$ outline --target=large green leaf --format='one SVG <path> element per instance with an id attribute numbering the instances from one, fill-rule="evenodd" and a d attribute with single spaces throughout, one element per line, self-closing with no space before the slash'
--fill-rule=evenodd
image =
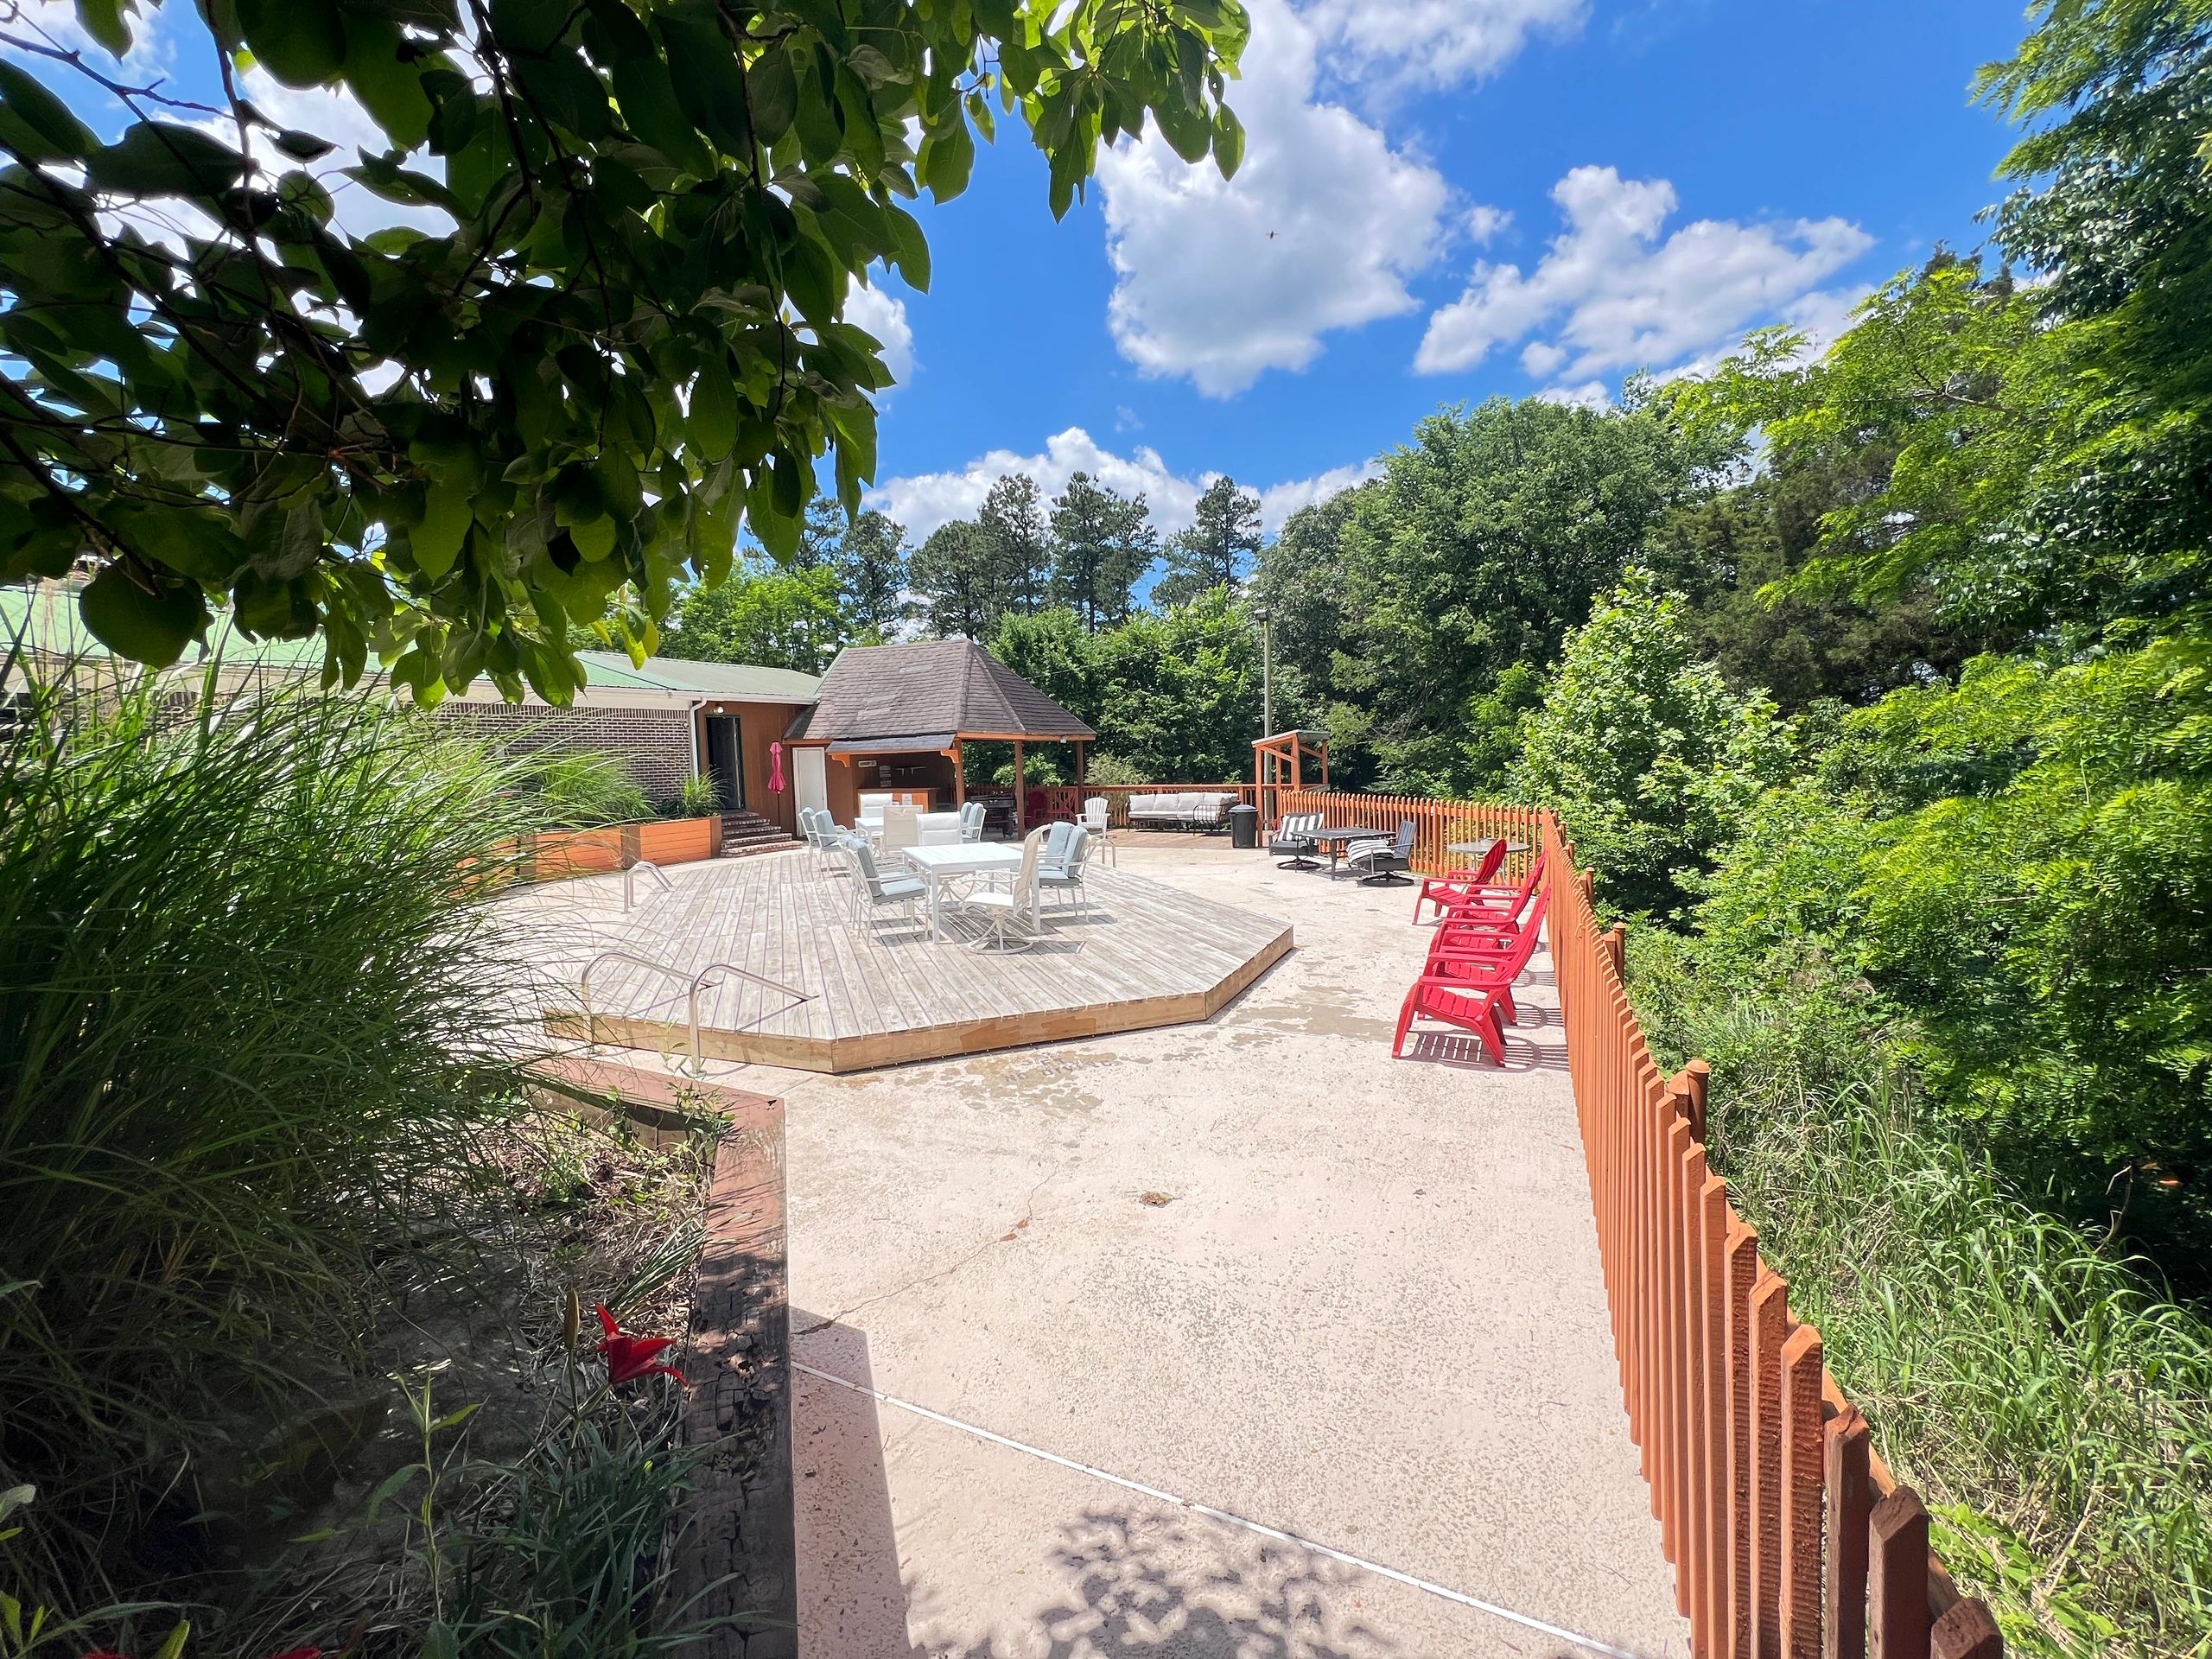
<path id="1" fill-rule="evenodd" d="M 316 86 L 336 78 L 346 62 L 347 33 L 345 20 L 333 0 L 234 0 L 238 25 L 257 60 L 281 82 L 297 87 Z"/>
<path id="2" fill-rule="evenodd" d="M 157 668 L 173 665 L 204 626 L 207 608 L 197 584 L 155 582 L 142 587 L 120 563 L 104 568 L 81 592 L 79 609 L 92 634 L 120 656 Z"/>
<path id="3" fill-rule="evenodd" d="M 235 184 L 245 168 L 242 156 L 199 129 L 148 120 L 130 126 L 116 143 L 92 154 L 86 163 L 89 178 L 97 188 L 115 193 L 146 196 L 214 196 Z"/>
<path id="4" fill-rule="evenodd" d="M 99 145 L 97 138 L 60 99 L 17 65 L 0 60 L 0 143 L 29 161 L 80 161 Z"/>

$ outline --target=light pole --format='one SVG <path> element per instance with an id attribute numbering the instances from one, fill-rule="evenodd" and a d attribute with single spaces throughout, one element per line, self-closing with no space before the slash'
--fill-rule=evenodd
<path id="1" fill-rule="evenodd" d="M 1271 612 L 1265 604 L 1255 607 L 1253 614 L 1260 627 L 1262 646 L 1262 737 L 1273 736 L 1271 653 Z"/>

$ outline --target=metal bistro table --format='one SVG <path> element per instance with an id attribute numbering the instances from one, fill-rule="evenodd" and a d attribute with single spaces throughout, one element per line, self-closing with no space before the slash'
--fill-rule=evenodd
<path id="1" fill-rule="evenodd" d="M 1475 840 L 1446 843 L 1445 850 L 1472 863 L 1478 862 L 1497 841 L 1497 837 L 1484 837 Z M 1506 842 L 1508 855 L 1518 855 L 1529 851 L 1529 845 L 1514 839 Z"/>
<path id="2" fill-rule="evenodd" d="M 1018 844 L 981 842 L 960 842 L 911 847 L 902 849 L 904 858 L 921 875 L 926 884 L 931 938 L 938 942 L 944 939 L 941 911 L 942 883 L 944 879 L 1000 871 L 1018 872 L 1022 860 L 1022 848 Z"/>
<path id="3" fill-rule="evenodd" d="M 1389 840 L 1389 835 L 1371 826 L 1339 826 L 1322 827 L 1303 832 L 1306 838 L 1329 854 L 1327 872 L 1332 879 L 1338 874 L 1340 860 L 1350 842 L 1360 840 Z"/>

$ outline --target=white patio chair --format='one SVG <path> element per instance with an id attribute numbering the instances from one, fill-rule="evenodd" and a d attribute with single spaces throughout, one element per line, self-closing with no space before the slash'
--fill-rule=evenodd
<path id="1" fill-rule="evenodd" d="M 969 843 L 982 841 L 988 810 L 981 801 L 970 801 L 963 805 L 959 813 L 962 840 Z"/>
<path id="2" fill-rule="evenodd" d="M 920 845 L 919 814 L 911 807 L 894 805 L 885 810 L 879 847 L 887 862 L 903 862 L 903 852 L 906 849 Z"/>
<path id="3" fill-rule="evenodd" d="M 911 922 L 919 920 L 918 906 L 927 893 L 926 885 L 920 878 L 912 876 L 886 877 L 880 873 L 872 849 L 862 841 L 848 839 L 840 849 L 853 874 L 853 918 L 855 925 L 867 925 L 871 931 L 878 931 L 876 919 L 886 910 L 900 910 Z"/>
<path id="4" fill-rule="evenodd" d="M 1078 824 L 1067 826 L 1071 833 L 1058 843 L 1057 862 L 1053 855 L 1053 843 L 1048 839 L 1046 853 L 1040 858 L 1039 878 L 1040 895 L 1054 892 L 1071 894 L 1080 919 L 1088 919 L 1088 899 L 1084 874 L 1092 839 L 1086 826 Z"/>
<path id="5" fill-rule="evenodd" d="M 1024 838 L 1021 862 L 1007 891 L 988 888 L 970 893 L 963 901 L 963 910 L 980 915 L 986 929 L 976 943 L 976 949 L 1027 950 L 1038 938 L 1040 925 L 1039 879 L 1041 848 L 1051 830 L 1042 826 Z"/>
<path id="6" fill-rule="evenodd" d="M 1114 862 L 1114 849 L 1110 834 L 1110 810 L 1109 802 L 1103 798 L 1091 798 L 1085 801 L 1080 823 L 1100 853 L 1102 862 L 1110 867 Z"/>
<path id="7" fill-rule="evenodd" d="M 963 839 L 962 814 L 956 812 L 925 812 L 918 816 L 918 844 L 924 846 L 959 844 Z"/>

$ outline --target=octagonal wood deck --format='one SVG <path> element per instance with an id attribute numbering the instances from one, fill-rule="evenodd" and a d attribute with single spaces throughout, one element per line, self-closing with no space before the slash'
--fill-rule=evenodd
<path id="1" fill-rule="evenodd" d="M 795 853 L 687 867 L 605 938 L 605 946 L 664 964 L 664 973 L 620 962 L 603 962 L 591 976 L 589 1037 L 601 1044 L 682 1052 L 690 1043 L 683 982 L 719 962 L 810 994 L 803 1001 L 734 976 L 719 976 L 700 993 L 700 1050 L 713 1058 L 827 1072 L 841 1072 L 1209 1019 L 1292 949 L 1293 931 L 1284 922 L 1106 868 L 1090 871 L 1088 914 L 1048 902 L 1045 935 L 1030 950 L 1002 955 L 973 949 L 956 915 L 947 941 L 888 914 L 874 929 L 853 921 L 848 876 L 819 871 L 812 854 Z M 550 1012 L 547 1022 L 567 1036 L 587 1034 L 582 1010 Z"/>

